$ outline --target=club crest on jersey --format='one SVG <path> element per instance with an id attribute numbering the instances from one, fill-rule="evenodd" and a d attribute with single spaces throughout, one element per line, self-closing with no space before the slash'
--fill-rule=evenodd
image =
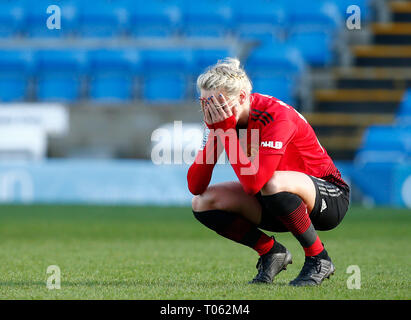
<path id="1" fill-rule="evenodd" d="M 261 144 L 262 147 L 267 147 L 275 149 L 281 149 L 283 145 L 284 144 L 280 141 L 262 141 Z"/>

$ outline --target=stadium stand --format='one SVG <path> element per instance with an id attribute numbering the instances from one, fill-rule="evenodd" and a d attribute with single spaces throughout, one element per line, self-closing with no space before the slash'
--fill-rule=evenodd
<path id="1" fill-rule="evenodd" d="M 125 34 L 130 29 L 129 22 L 130 21 L 129 12 L 126 7 L 116 3 L 107 3 L 103 5 L 99 5 L 92 1 L 81 4 L 80 20 L 79 27 L 79 36 L 84 37 L 119 37 Z"/>
<path id="2" fill-rule="evenodd" d="M 179 48 L 155 50 L 142 51 L 142 57 L 146 72 L 143 85 L 143 98 L 148 102 L 181 102 L 187 97 L 188 91 L 188 78 L 191 72 L 192 58 L 192 54 L 191 50 L 186 50 Z"/>
<path id="3" fill-rule="evenodd" d="M 25 18 L 25 13 L 23 7 L 15 3 L 3 2 L 0 5 L 0 37 L 11 37 L 16 35 L 22 32 L 24 24 Z"/>
<path id="4" fill-rule="evenodd" d="M 87 68 L 87 64 L 86 53 L 81 50 L 46 50 L 36 52 L 35 57 L 35 72 L 37 76 L 36 97 L 42 101 L 67 101 L 65 102 L 75 101 L 80 98 L 81 92 L 81 82 Z"/>
<path id="5" fill-rule="evenodd" d="M 39 1 L 17 1 L 21 5 L 20 9 L 24 10 L 26 17 L 21 34 L 23 36 L 31 38 L 51 38 L 68 37 L 72 36 L 77 32 L 80 25 L 80 19 L 79 10 L 75 3 L 67 1 L 58 2 L 61 14 L 61 25 L 65 27 L 58 29 L 50 29 L 44 27 L 45 23 L 50 16 L 52 7 L 50 7 L 50 11 L 46 10 L 50 5 L 55 4 L 45 0 L 41 0 Z"/>
<path id="6" fill-rule="evenodd" d="M 323 31 L 302 31 L 298 32 L 294 32 L 288 37 L 287 43 L 292 47 L 297 48 L 302 55 L 303 59 L 310 65 L 315 67 L 319 67 L 326 66 L 331 64 L 333 59 L 333 48 L 332 44 L 331 35 Z M 311 45 L 314 43 L 316 45 Z"/>
<path id="7" fill-rule="evenodd" d="M 130 35 L 136 37 L 156 37 L 160 38 L 176 36 L 181 25 L 182 14 L 177 2 L 167 1 L 162 2 L 160 1 L 146 1 L 139 0 L 135 1 L 128 1 L 124 3 L 131 14 Z"/>
<path id="8" fill-rule="evenodd" d="M 408 89 L 405 93 L 399 108 L 396 119 L 398 123 L 411 123 L 411 89 Z"/>
<path id="9" fill-rule="evenodd" d="M 338 31 L 337 29 L 341 26 L 342 16 L 336 4 L 335 3 L 339 1 L 316 1 L 310 2 L 302 0 L 291 0 L 289 4 L 284 7 L 288 9 L 289 24 L 291 30 L 309 30 L 311 31 L 315 30 L 320 31 L 327 30 L 327 32 L 334 33 Z"/>
<path id="10" fill-rule="evenodd" d="M 223 2 L 217 2 L 211 6 L 209 2 L 199 1 L 189 1 L 186 8 L 182 13 L 182 28 L 184 36 L 188 37 L 207 38 L 227 37 L 231 31 L 232 19 L 232 8 L 227 4 Z"/>
<path id="11" fill-rule="evenodd" d="M 343 113 L 350 113 L 354 115 L 367 115 L 375 120 L 374 124 L 391 124 L 400 104 L 405 89 L 410 86 L 411 75 L 410 70 L 411 64 L 409 46 L 411 42 L 409 24 L 410 20 L 405 13 L 410 9 L 411 3 L 406 1 L 392 1 L 384 3 L 393 20 L 379 21 L 370 13 L 375 9 L 360 3 L 362 16 L 367 15 L 368 26 L 363 27 L 369 32 L 365 41 L 357 39 L 348 44 L 349 64 L 333 64 L 329 70 L 327 79 L 332 85 L 320 85 L 313 88 L 313 109 L 328 116 L 321 116 L 325 122 L 319 125 L 314 129 L 323 134 L 330 133 L 328 124 L 332 118 L 341 119 L 341 123 L 335 127 L 333 131 L 326 139 L 329 143 L 324 143 L 334 156 L 350 159 L 356 154 L 357 148 L 362 148 L 362 137 L 366 126 L 356 121 L 345 122 L 336 115 Z"/>
<path id="12" fill-rule="evenodd" d="M 19 101 L 26 99 L 28 94 L 28 80 L 33 71 L 33 54 L 28 50 L 21 51 L 17 50 L 0 50 L 0 98 L 2 102 Z"/>
<path id="13" fill-rule="evenodd" d="M 88 52 L 89 58 L 89 68 L 90 72 L 89 93 L 92 100 L 100 102 L 118 102 L 129 101 L 133 98 L 133 94 L 136 80 L 135 75 L 139 73 L 141 69 L 141 58 L 139 50 L 131 49 L 102 49 Z"/>
<path id="14" fill-rule="evenodd" d="M 88 99 L 92 102 L 104 102 L 104 94 L 108 95 L 106 101 L 110 101 L 110 94 L 120 102 L 130 102 L 136 100 L 156 102 L 182 101 L 192 98 L 195 94 L 192 88 L 192 76 L 206 66 L 212 63 L 215 57 L 223 57 L 222 53 L 239 56 L 244 60 L 258 87 L 266 88 L 270 81 L 277 88 L 271 91 L 275 93 L 281 91 L 279 78 L 289 71 L 297 78 L 301 73 L 305 63 L 315 66 L 329 64 L 332 60 L 330 36 L 336 29 L 341 19 L 336 6 L 332 1 L 320 1 L 314 5 L 307 5 L 306 1 L 295 0 L 289 1 L 275 1 L 256 0 L 259 5 L 251 6 L 245 1 L 231 1 L 203 0 L 194 2 L 185 0 L 155 0 L 151 1 L 111 0 L 99 0 L 91 2 L 72 0 L 63 0 L 55 2 L 61 8 L 63 29 L 51 30 L 45 27 L 44 22 L 51 13 L 46 11 L 49 3 L 43 0 L 34 2 L 25 0 L 20 0 L 13 2 L 4 0 L 1 5 L 3 9 L 0 18 L 0 31 L 7 38 L 22 40 L 21 50 L 33 50 L 33 43 L 37 50 L 43 50 L 50 46 L 57 47 L 66 41 L 81 49 L 91 51 L 86 55 L 88 64 L 95 60 L 92 53 L 105 49 L 107 42 L 125 40 L 124 46 L 138 50 L 146 49 L 133 42 L 147 39 L 148 44 L 155 38 L 176 40 L 169 45 L 162 45 L 158 48 L 159 54 L 156 64 L 163 65 L 162 60 L 171 60 L 175 55 L 170 51 L 179 42 L 183 51 L 190 51 L 195 58 L 200 49 L 204 53 L 188 67 L 191 61 L 187 61 L 186 67 L 179 69 L 174 88 L 169 86 L 174 81 L 160 81 L 149 60 L 144 62 L 140 71 L 132 68 L 125 80 L 123 93 L 120 93 L 119 81 L 107 79 L 103 80 L 96 66 L 84 71 L 85 75 L 78 84 L 71 83 L 66 97 L 61 97 L 62 92 L 50 93 L 46 90 L 58 91 L 59 83 L 53 89 L 40 69 L 36 69 L 31 84 L 36 87 L 34 95 L 24 95 L 28 100 L 48 101 L 53 99 L 74 102 Z M 295 85 L 295 81 L 289 79 L 281 86 L 286 89 L 284 95 L 290 103 L 295 101 L 294 90 L 288 87 Z M 235 49 L 213 44 L 212 40 L 225 38 L 233 40 Z M 95 38 L 103 40 L 97 47 L 90 50 L 87 42 Z M 157 99 L 159 88 L 167 88 L 171 93 Z M 164 73 L 171 77 L 177 73 L 165 66 Z M 316 43 L 310 51 L 304 50 L 308 43 Z M 267 76 L 267 70 L 275 70 L 276 75 Z M 49 39 L 48 43 L 34 41 L 43 38 Z M 49 38 L 57 38 L 54 44 Z M 110 93 L 109 87 L 118 93 Z M 319 31 L 328 30 L 327 34 Z M 171 95 L 172 90 L 178 91 Z"/>
<path id="15" fill-rule="evenodd" d="M 269 95 L 274 96 L 292 105 L 294 105 L 295 102 L 293 88 L 294 90 L 294 81 L 292 77 L 288 77 L 284 75 L 277 76 L 257 76 L 251 79 L 253 84 L 253 87 L 256 92 L 263 92 Z"/>
<path id="16" fill-rule="evenodd" d="M 274 40 L 284 38 L 286 30 L 286 26 L 288 25 L 287 14 L 284 6 L 279 3 L 260 2 L 255 6 L 248 6 L 244 0 L 241 4 L 237 5 L 233 8 L 236 22 L 234 33 L 241 39 L 255 41 L 260 44 Z"/>
<path id="17" fill-rule="evenodd" d="M 366 130 L 362 144 L 356 155 L 355 160 L 360 163 L 379 162 L 386 162 L 390 163 L 395 162 L 404 162 L 410 159 L 411 155 L 411 126 L 405 125 L 400 126 L 396 124 L 391 125 L 375 125 L 371 126 Z"/>

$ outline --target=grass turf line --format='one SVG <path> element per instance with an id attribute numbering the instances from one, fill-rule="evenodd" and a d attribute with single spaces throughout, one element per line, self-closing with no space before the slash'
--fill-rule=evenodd
<path id="1" fill-rule="evenodd" d="M 410 211 L 384 208 L 368 209 L 352 207 L 340 226 L 333 231 L 318 232 L 336 267 L 336 274 L 319 287 L 311 288 L 294 288 L 288 286 L 288 282 L 296 277 L 300 270 L 304 259 L 303 251 L 290 233 L 277 233 L 275 237 L 293 253 L 293 263 L 286 271 L 279 274 L 272 285 L 250 285 L 246 283 L 256 275 L 255 265 L 258 257 L 253 250 L 224 239 L 201 225 L 193 217 L 190 208 L 75 206 L 45 206 L 0 206 L 0 299 L 411 299 L 411 250 Z M 46 286 L 48 265 L 58 265 L 61 270 L 61 290 L 48 290 Z M 358 265 L 361 270 L 361 290 L 349 290 L 346 283 L 349 276 L 346 272 L 348 265 Z"/>

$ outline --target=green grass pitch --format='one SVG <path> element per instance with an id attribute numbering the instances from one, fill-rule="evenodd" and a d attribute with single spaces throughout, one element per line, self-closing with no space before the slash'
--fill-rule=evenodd
<path id="1" fill-rule="evenodd" d="M 278 276 L 272 285 L 250 285 L 246 283 L 256 275 L 255 265 L 258 257 L 254 251 L 225 239 L 204 227 L 195 220 L 189 208 L 76 206 L 0 206 L 0 299 L 7 299 L 411 299 L 411 211 L 383 208 L 373 209 L 352 207 L 341 225 L 334 230 L 319 233 L 336 267 L 336 274 L 319 287 L 309 288 L 294 288 L 287 285 L 298 273 L 303 263 L 303 251 L 291 234 L 281 233 L 275 236 L 293 253 L 293 264 Z M 49 276 L 46 272 L 48 265 L 57 265 L 61 272 L 61 289 L 47 290 L 46 281 Z M 347 289 L 347 280 L 350 275 L 345 272 L 350 265 L 359 265 L 361 272 L 361 289 Z"/>

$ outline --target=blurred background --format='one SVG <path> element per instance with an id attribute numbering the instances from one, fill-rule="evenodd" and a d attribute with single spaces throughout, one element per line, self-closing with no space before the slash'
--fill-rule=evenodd
<path id="1" fill-rule="evenodd" d="M 195 85 L 196 78 L 206 67 L 227 56 L 239 57 L 253 83 L 253 91 L 274 96 L 293 106 L 307 118 L 352 189 L 352 202 L 368 205 L 411 207 L 411 1 L 367 0 L 227 0 L 92 0 L 0 0 L 0 203 L 66 203 L 188 205 L 191 199 L 186 184 L 187 161 L 176 155 L 185 150 L 196 150 L 201 142 L 202 125 Z M 236 179 L 229 165 L 217 166 L 213 182 Z M 172 156 L 172 163 L 153 164 L 152 153 L 159 149 Z M 194 159 L 195 151 L 188 154 Z"/>

